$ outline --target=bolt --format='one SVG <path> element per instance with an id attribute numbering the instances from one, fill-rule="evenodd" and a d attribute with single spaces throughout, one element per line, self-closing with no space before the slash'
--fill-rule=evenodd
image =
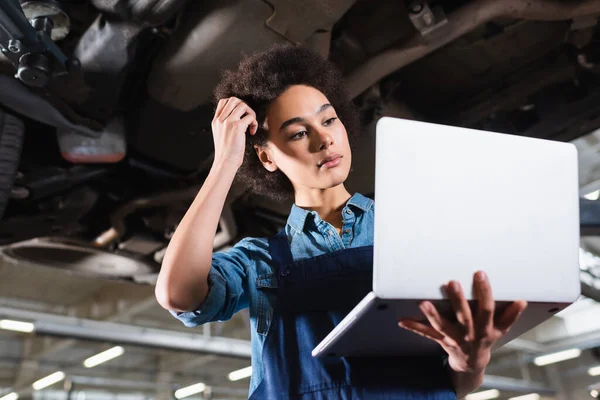
<path id="1" fill-rule="evenodd" d="M 418 0 L 417 0 L 410 2 L 409 7 L 408 7 L 410 12 L 414 14 L 418 14 L 419 13 L 423 10 L 424 6 L 422 1 Z"/>
<path id="2" fill-rule="evenodd" d="M 21 47 L 22 45 L 20 41 L 15 39 L 11 39 L 8 44 L 8 48 L 10 52 L 14 53 L 18 53 L 21 52 Z"/>
<path id="3" fill-rule="evenodd" d="M 27 188 L 23 187 L 13 187 L 11 190 L 11 195 L 10 197 L 14 199 L 25 199 L 29 197 L 30 196 L 30 192 Z"/>
<path id="4" fill-rule="evenodd" d="M 596 66 L 596 64 L 590 61 L 587 55 L 583 53 L 579 54 L 578 53 L 577 60 L 578 62 L 581 67 L 591 70 L 592 69 Z"/>
<path id="5" fill-rule="evenodd" d="M 433 24 L 433 16 L 429 13 L 425 13 L 422 18 L 425 25 L 430 26 Z"/>
<path id="6" fill-rule="evenodd" d="M 75 58 L 70 58 L 69 60 L 68 58 L 66 65 L 68 72 L 75 72 L 81 69 L 81 63 L 79 59 Z"/>

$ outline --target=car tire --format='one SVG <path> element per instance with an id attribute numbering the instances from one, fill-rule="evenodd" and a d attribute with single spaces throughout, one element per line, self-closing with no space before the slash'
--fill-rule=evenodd
<path id="1" fill-rule="evenodd" d="M 22 120 L 0 109 L 0 218 L 2 217 L 9 199 L 19 164 L 23 144 L 24 132 L 24 124 Z"/>

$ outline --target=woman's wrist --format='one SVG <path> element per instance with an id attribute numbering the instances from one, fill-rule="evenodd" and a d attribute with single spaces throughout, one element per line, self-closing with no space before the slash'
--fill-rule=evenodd
<path id="1" fill-rule="evenodd" d="M 209 175 L 217 175 L 221 176 L 222 175 L 231 176 L 232 179 L 236 174 L 240 166 L 237 162 L 233 162 L 229 159 L 219 158 L 214 160 L 210 171 Z"/>
<path id="2" fill-rule="evenodd" d="M 449 369 L 450 377 L 456 393 L 458 399 L 464 398 L 468 394 L 476 390 L 482 385 L 485 371 L 485 369 L 478 371 L 474 371 L 462 372 L 453 370 L 448 364 L 447 368 Z"/>

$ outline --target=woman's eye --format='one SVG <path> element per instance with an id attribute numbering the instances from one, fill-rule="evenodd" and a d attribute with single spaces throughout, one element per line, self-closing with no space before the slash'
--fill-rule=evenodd
<path id="1" fill-rule="evenodd" d="M 324 125 L 327 126 L 334 122 L 337 118 L 335 117 L 329 119 L 324 122 Z"/>
<path id="2" fill-rule="evenodd" d="M 299 132 L 292 136 L 291 139 L 298 139 L 303 137 L 307 135 L 307 133 L 306 131 L 302 131 L 300 132 Z"/>

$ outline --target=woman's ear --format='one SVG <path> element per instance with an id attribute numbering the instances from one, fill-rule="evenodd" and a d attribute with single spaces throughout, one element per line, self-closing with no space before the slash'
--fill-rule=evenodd
<path id="1" fill-rule="evenodd" d="M 278 168 L 274 161 L 272 159 L 269 151 L 267 147 L 265 146 L 254 145 L 254 148 L 259 159 L 263 166 L 270 172 L 275 172 Z"/>

